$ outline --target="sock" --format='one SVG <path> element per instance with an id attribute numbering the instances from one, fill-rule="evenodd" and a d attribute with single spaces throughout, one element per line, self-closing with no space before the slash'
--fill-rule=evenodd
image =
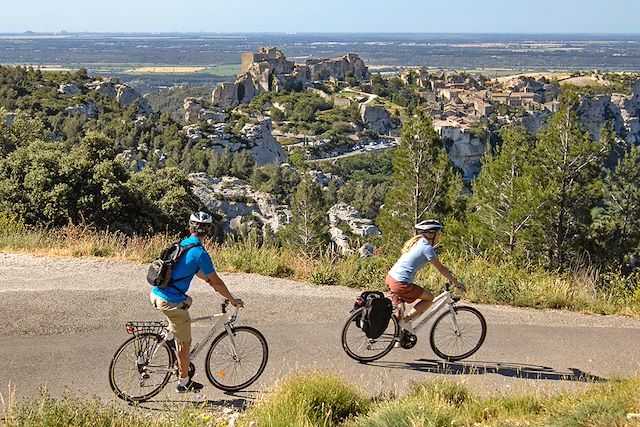
<path id="1" fill-rule="evenodd" d="M 185 377 L 187 378 L 180 378 L 179 383 L 180 386 L 186 386 L 189 381 L 189 377 Z"/>

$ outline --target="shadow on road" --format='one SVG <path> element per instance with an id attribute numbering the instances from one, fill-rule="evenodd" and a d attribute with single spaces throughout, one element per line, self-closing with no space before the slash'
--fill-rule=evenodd
<path id="1" fill-rule="evenodd" d="M 574 381 L 579 382 L 599 382 L 606 381 L 606 378 L 599 377 L 585 372 L 576 368 L 569 368 L 565 370 L 560 370 L 545 366 L 538 365 L 511 363 L 489 362 L 476 361 L 472 362 L 445 362 L 438 360 L 420 359 L 413 362 L 379 362 L 369 363 L 369 365 L 395 369 L 409 369 L 417 371 L 442 374 L 468 374 L 472 375 L 495 374 L 516 378 L 543 380 Z"/>
<path id="2" fill-rule="evenodd" d="M 130 404 L 130 405 L 150 410 L 165 411 L 169 408 L 174 407 L 176 411 L 185 406 L 191 406 L 201 408 L 204 406 L 208 408 L 231 408 L 237 411 L 241 411 L 246 409 L 248 402 L 255 400 L 256 392 L 244 391 L 246 392 L 225 393 L 230 399 L 209 400 L 187 399 L 164 399 L 152 400 L 139 404 Z"/>

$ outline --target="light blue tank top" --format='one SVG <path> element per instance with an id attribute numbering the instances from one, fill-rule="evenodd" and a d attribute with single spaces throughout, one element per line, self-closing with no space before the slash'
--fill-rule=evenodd
<path id="1" fill-rule="evenodd" d="M 398 281 L 403 282 L 413 283 L 417 272 L 432 260 L 438 258 L 433 248 L 425 238 L 421 238 L 411 247 L 409 251 L 403 254 L 388 272 L 389 276 Z"/>

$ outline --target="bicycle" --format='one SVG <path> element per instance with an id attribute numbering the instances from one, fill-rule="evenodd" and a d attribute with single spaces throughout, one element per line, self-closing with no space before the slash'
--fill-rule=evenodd
<path id="1" fill-rule="evenodd" d="M 118 398 L 131 403 L 147 401 L 162 391 L 173 375 L 178 380 L 177 345 L 165 321 L 126 321 L 126 333 L 134 335 L 125 341 L 116 351 L 109 366 L 109 385 Z M 222 313 L 191 319 L 192 323 L 205 320 L 216 319 L 210 331 L 201 341 L 192 346 L 190 353 L 192 361 L 212 339 L 213 340 L 205 358 L 205 371 L 209 380 L 215 387 L 228 392 L 242 390 L 257 380 L 264 371 L 268 357 L 268 346 L 265 338 L 257 329 L 247 326 L 234 326 L 239 310 L 237 306 L 233 313 L 226 313 L 229 301 L 225 300 L 221 305 Z M 189 368 L 189 378 L 194 376 L 196 366 L 191 362 Z M 216 331 L 222 324 L 224 330 L 214 338 Z"/>
<path id="2" fill-rule="evenodd" d="M 409 328 L 397 320 L 404 318 L 405 304 L 402 300 L 394 307 L 394 312 L 386 329 L 380 337 L 373 339 L 367 337 L 360 327 L 361 318 L 364 307 L 353 310 L 343 329 L 341 338 L 343 348 L 348 356 L 360 362 L 370 362 L 379 359 L 387 354 L 399 343 L 402 348 L 409 349 L 416 345 L 417 341 L 416 332 L 441 310 L 446 310 L 435 319 L 430 332 L 430 345 L 435 354 L 446 361 L 455 361 L 467 358 L 476 352 L 482 345 L 486 336 L 487 328 L 486 322 L 483 316 L 477 309 L 467 306 L 455 306 L 461 298 L 451 296 L 449 282 L 444 291 L 434 299 L 433 304 L 413 327 Z"/>

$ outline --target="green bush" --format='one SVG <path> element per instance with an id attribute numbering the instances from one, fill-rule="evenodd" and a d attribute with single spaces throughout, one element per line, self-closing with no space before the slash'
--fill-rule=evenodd
<path id="1" fill-rule="evenodd" d="M 246 414 L 245 420 L 247 424 L 255 420 L 260 427 L 291 426 L 311 426 L 316 427 L 327 426 L 336 426 L 347 419 L 365 413 L 369 408 L 371 403 L 360 391 L 337 376 L 318 373 L 308 375 L 292 377 L 286 380 L 271 394 L 264 400 L 249 408 Z"/>
<path id="2" fill-rule="evenodd" d="M 500 303 L 513 303 L 516 299 L 519 293 L 519 286 L 517 282 L 510 278 L 502 276 L 490 277 L 485 283 L 484 292 L 489 300 Z"/>
<path id="3" fill-rule="evenodd" d="M 339 279 L 335 273 L 336 272 L 326 269 L 322 269 L 320 270 L 314 271 L 309 275 L 308 280 L 311 283 L 315 285 L 338 285 Z"/>

